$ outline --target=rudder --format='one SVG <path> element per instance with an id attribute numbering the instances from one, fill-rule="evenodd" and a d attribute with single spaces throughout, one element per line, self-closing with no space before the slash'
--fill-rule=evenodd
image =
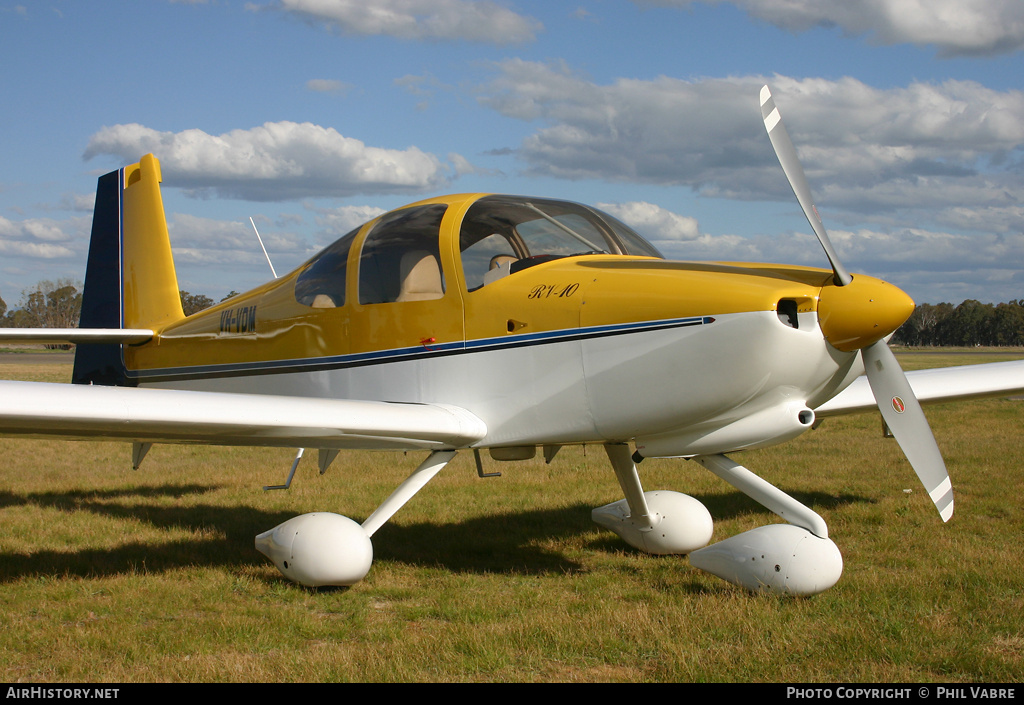
<path id="1" fill-rule="evenodd" d="M 158 330 L 184 318 L 160 190 L 161 174 L 159 162 L 150 154 L 143 157 L 138 164 L 124 168 L 122 248 L 124 289 L 123 310 L 123 323 L 125 328 L 150 328 Z"/>

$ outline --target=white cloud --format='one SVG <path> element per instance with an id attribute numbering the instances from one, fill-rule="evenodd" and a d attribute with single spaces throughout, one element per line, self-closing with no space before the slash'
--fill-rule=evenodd
<path id="1" fill-rule="evenodd" d="M 509 117 L 542 122 L 542 126 L 524 141 L 518 153 L 528 164 L 531 172 L 565 178 L 592 178 L 699 186 L 726 177 L 730 179 L 752 166 L 771 163 L 770 147 L 761 127 L 756 98 L 760 85 L 758 78 L 709 80 L 690 82 L 664 77 L 651 80 L 620 79 L 609 85 L 598 85 L 574 74 L 562 64 L 550 65 L 513 59 L 499 64 L 499 75 L 482 89 L 481 102 Z"/>
<path id="2" fill-rule="evenodd" d="M 93 211 L 95 202 L 95 193 L 83 194 L 73 194 L 69 193 L 62 196 L 59 206 L 59 209 L 90 213 L 90 215 Z"/>
<path id="3" fill-rule="evenodd" d="M 263 283 L 271 278 L 272 272 L 248 219 L 233 221 L 201 217 L 182 213 L 172 213 L 168 219 L 168 226 L 178 280 L 181 288 L 196 293 L 212 294 L 216 300 L 230 289 L 242 291 Z M 277 276 L 283 276 L 294 269 L 314 251 L 307 243 L 306 237 L 292 230 L 271 225 L 266 217 L 256 216 L 262 239 Z"/>
<path id="4" fill-rule="evenodd" d="M 160 160 L 165 183 L 200 192 L 211 190 L 222 196 L 261 201 L 286 200 L 301 197 L 333 196 L 337 197 L 372 193 L 408 193 L 435 189 L 447 183 L 447 168 L 438 158 L 415 147 L 400 150 L 371 147 L 356 139 L 345 137 L 334 130 L 309 123 L 277 122 L 246 130 L 236 130 L 220 135 L 211 135 L 195 128 L 176 133 L 159 131 L 137 124 L 118 125 L 103 128 L 91 137 L 84 155 L 86 160 L 102 154 L 113 155 L 126 162 L 136 161 L 141 155 L 153 152 Z"/>
<path id="5" fill-rule="evenodd" d="M 850 77 L 833 81 L 775 76 L 768 79 L 817 197 L 838 218 L 884 217 L 893 225 L 912 223 L 898 215 L 939 219 L 946 208 L 1000 209 L 1004 217 L 1024 189 L 1024 91 L 995 91 L 973 82 L 915 83 L 903 88 L 877 89 Z M 518 152 L 531 173 L 567 178 L 683 185 L 707 195 L 736 199 L 789 201 L 793 198 L 764 132 L 757 97 L 764 78 L 758 76 L 688 81 L 665 77 L 648 80 L 622 79 L 599 86 L 561 66 L 509 59 L 498 66 L 498 75 L 483 89 L 480 101 L 507 116 L 540 123 L 536 130 L 523 141 Z M 968 221 L 962 210 L 956 218 Z"/>
<path id="6" fill-rule="evenodd" d="M 248 223 L 227 221 L 201 217 L 188 214 L 174 213 L 168 219 L 168 227 L 172 245 L 176 247 L 195 247 L 200 245 L 205 249 L 231 252 L 242 251 L 257 253 L 263 258 L 255 235 Z"/>
<path id="7" fill-rule="evenodd" d="M 750 76 L 686 81 L 662 76 L 651 80 L 621 79 L 602 85 L 576 74 L 565 65 L 509 60 L 497 65 L 496 76 L 481 89 L 479 101 L 507 116 L 535 124 L 516 152 L 529 174 L 566 178 L 683 186 L 705 197 L 752 201 L 779 201 L 800 212 L 764 131 L 757 98 L 762 83 L 769 83 L 801 158 L 817 202 L 845 267 L 911 287 L 920 301 L 957 300 L 955 292 L 983 291 L 990 300 L 1018 299 L 1024 278 L 1024 209 L 1024 91 L 997 91 L 973 82 L 918 83 L 882 90 L 848 77 L 837 80 Z M 673 240 L 666 212 L 656 205 L 623 204 L 604 207 L 648 236 L 669 258 L 722 261 L 763 261 L 827 267 L 827 260 L 809 228 L 772 237 L 706 233 L 694 223 L 679 230 L 685 236 Z M 753 222 L 752 231 L 773 232 L 777 224 Z M 933 272 L 928 288 L 924 270 Z"/>
<path id="8" fill-rule="evenodd" d="M 306 89 L 315 92 L 342 94 L 346 92 L 352 87 L 338 80 L 330 79 L 312 79 L 306 82 Z"/>
<path id="9" fill-rule="evenodd" d="M 498 44 L 512 44 L 532 41 L 543 27 L 537 20 L 516 13 L 495 2 L 476 0 L 364 0 L 280 0 L 277 6 L 285 12 L 293 14 L 305 20 L 324 24 L 331 29 L 343 34 L 366 35 L 385 35 L 403 39 L 424 40 L 460 40 Z M 271 6 L 249 4 L 248 9 L 266 9 Z"/>
<path id="10" fill-rule="evenodd" d="M 306 206 L 316 214 L 315 221 L 320 229 L 316 235 L 316 242 L 321 246 L 328 244 L 348 233 L 353 229 L 387 212 L 383 209 L 375 206 L 359 205 L 344 206 L 333 208 L 319 208 L 311 206 Z"/>
<path id="11" fill-rule="evenodd" d="M 26 240 L 42 240 L 48 242 L 69 242 L 75 238 L 75 232 L 82 226 L 82 218 L 74 218 L 67 220 L 56 220 L 52 218 L 27 218 L 23 220 L 11 220 L 0 215 L 0 238 Z"/>
<path id="12" fill-rule="evenodd" d="M 633 228 L 660 247 L 673 243 L 696 240 L 700 235 L 698 223 L 695 218 L 679 215 L 654 204 L 640 201 L 621 203 L 598 203 L 597 207 L 609 213 Z"/>
<path id="13" fill-rule="evenodd" d="M 31 218 L 15 222 L 0 215 L 0 252 L 36 257 L 50 258 L 71 256 L 76 254 L 67 246 L 74 241 L 84 225 L 84 219 L 80 217 L 62 221 L 48 218 Z"/>
<path id="14" fill-rule="evenodd" d="M 447 155 L 447 159 L 451 164 L 456 176 L 461 176 L 475 174 L 486 174 L 493 175 L 497 173 L 493 170 L 481 168 L 476 166 L 460 154 L 452 152 Z"/>
<path id="15" fill-rule="evenodd" d="M 26 235 L 38 240 L 53 242 L 65 241 L 69 239 L 62 230 L 53 223 L 37 219 L 23 221 L 22 228 Z"/>
<path id="16" fill-rule="evenodd" d="M 887 278 L 902 286 L 908 282 L 906 272 L 929 271 L 933 280 L 937 272 L 957 272 L 972 271 L 975 277 L 988 270 L 995 276 L 1004 276 L 1006 272 L 1021 272 L 1017 264 L 1024 261 L 1024 233 L 977 235 L 909 228 L 891 231 L 885 231 L 863 228 L 856 230 L 831 230 L 830 236 L 841 260 L 849 270 Z M 749 238 L 732 235 L 703 235 L 692 241 L 659 244 L 666 257 L 689 260 L 782 262 L 824 268 L 829 267 L 823 250 L 811 233 L 789 232 L 771 236 L 761 236 Z"/>
<path id="17" fill-rule="evenodd" d="M 72 258 L 77 255 L 74 251 L 64 246 L 41 243 L 18 241 L 10 241 L 0 238 L 0 252 L 6 256 L 24 257 L 35 259 L 49 259 Z"/>
<path id="18" fill-rule="evenodd" d="M 943 209 L 939 215 L 941 221 L 948 226 L 961 230 L 989 231 L 999 233 L 1024 232 L 1024 206 L 1012 205 L 999 207 L 995 206 L 975 208 L 951 207 Z"/>
<path id="19" fill-rule="evenodd" d="M 1024 46 L 1024 4 L 1017 0 L 699 0 L 704 4 L 731 4 L 766 22 L 797 33 L 813 28 L 837 26 L 850 35 L 867 35 L 870 41 L 881 44 L 905 43 L 936 46 L 941 56 L 974 55 L 993 55 L 1018 51 Z M 636 0 L 638 4 L 687 7 L 696 4 L 695 0 Z"/>

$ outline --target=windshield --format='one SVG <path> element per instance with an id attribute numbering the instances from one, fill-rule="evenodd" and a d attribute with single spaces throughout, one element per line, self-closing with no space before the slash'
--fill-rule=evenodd
<path id="1" fill-rule="evenodd" d="M 461 227 L 460 246 L 467 289 L 473 290 L 504 276 L 551 259 L 588 254 L 612 254 L 663 258 L 657 249 L 632 230 L 609 215 L 586 206 L 569 202 L 506 196 L 489 196 L 480 199 L 466 213 Z"/>

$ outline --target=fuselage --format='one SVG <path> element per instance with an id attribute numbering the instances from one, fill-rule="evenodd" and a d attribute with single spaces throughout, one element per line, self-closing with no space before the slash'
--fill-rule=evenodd
<path id="1" fill-rule="evenodd" d="M 814 417 L 805 413 L 840 391 L 861 372 L 855 347 L 843 351 L 826 341 L 818 315 L 823 292 L 834 288 L 829 270 L 785 266 L 674 262 L 660 259 L 655 249 L 609 216 L 585 207 L 555 201 L 470 194 L 428 200 L 388 214 L 346 235 L 291 274 L 161 329 L 151 342 L 124 350 L 129 378 L 143 386 L 334 398 L 443 403 L 465 407 L 488 425 L 481 447 L 631 441 L 657 455 L 689 455 L 767 445 L 801 433 Z M 891 332 L 895 325 L 870 323 L 875 340 Z M 858 275 L 863 285 L 883 283 Z"/>

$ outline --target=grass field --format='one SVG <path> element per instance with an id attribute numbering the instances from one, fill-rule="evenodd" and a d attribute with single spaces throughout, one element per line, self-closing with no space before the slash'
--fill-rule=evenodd
<path id="1" fill-rule="evenodd" d="M 590 509 L 621 497 L 601 448 L 564 448 L 553 462 L 491 463 L 501 478 L 479 479 L 469 453 L 458 458 L 374 536 L 375 562 L 366 580 L 352 589 L 306 589 L 287 582 L 253 547 L 253 535 L 303 511 L 336 511 L 363 520 L 419 462 L 421 455 L 349 453 L 321 477 L 314 456 L 303 461 L 290 492 L 262 492 L 261 485 L 283 482 L 293 454 L 286 450 L 157 446 L 137 472 L 130 469 L 130 445 L 0 439 L 0 680 L 7 682 L 262 681 L 470 681 L 1019 682 L 1024 676 L 1024 507 L 1024 401 L 990 400 L 927 408 L 956 491 L 956 515 L 944 526 L 893 440 L 883 439 L 877 415 L 836 418 L 786 445 L 736 456 L 743 464 L 821 512 L 845 559 L 844 575 L 834 588 L 811 599 L 753 595 L 692 568 L 685 558 L 643 556 L 590 521 Z M 645 487 L 681 490 L 705 502 L 716 521 L 715 541 L 778 519 L 692 462 L 647 460 L 640 468 Z M 71 368 L 60 364 L 0 364 L 0 378 L 65 381 Z M 906 369 L 1024 357 L 1011 355 L 901 354 Z"/>

